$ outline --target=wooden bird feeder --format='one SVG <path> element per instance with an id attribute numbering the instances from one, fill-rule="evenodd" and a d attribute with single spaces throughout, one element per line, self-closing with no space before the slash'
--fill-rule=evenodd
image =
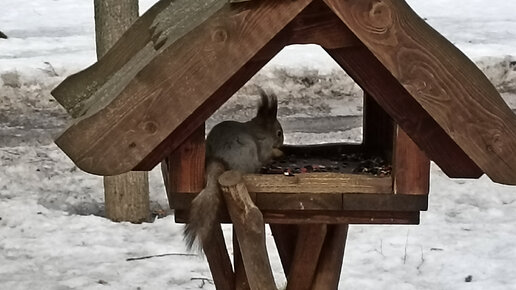
<path id="1" fill-rule="evenodd" d="M 285 152 L 327 158 L 354 153 L 382 156 L 392 167 L 392 174 L 383 177 L 349 172 L 321 172 L 297 174 L 293 176 L 225 173 L 220 180 L 230 213 L 220 222 L 233 222 L 236 234 L 234 268 L 231 264 L 220 228 L 213 231 L 213 243 L 204 247 L 217 289 L 274 289 L 264 243 L 263 222 L 270 224 L 288 281 L 287 289 L 336 289 L 340 274 L 348 224 L 418 224 L 420 211 L 426 210 L 429 186 L 429 163 L 431 159 L 450 177 L 477 178 L 485 173 L 495 182 L 516 185 L 516 117 L 481 71 L 455 47 L 418 17 L 403 0 L 259 0 L 231 3 L 226 0 L 161 0 L 139 19 L 104 57 L 87 69 L 68 78 L 53 91 L 53 95 L 75 119 L 69 127 L 55 142 L 82 170 L 99 175 L 113 175 L 134 170 L 149 170 L 161 162 L 170 203 L 178 222 L 185 222 L 191 200 L 204 186 L 204 121 L 286 45 L 312 43 L 320 45 L 365 91 L 364 140 L 360 145 L 333 144 L 313 146 L 286 146 Z"/>

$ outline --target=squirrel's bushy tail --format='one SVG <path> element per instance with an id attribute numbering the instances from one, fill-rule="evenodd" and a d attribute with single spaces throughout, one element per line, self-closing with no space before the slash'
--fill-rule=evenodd
<path id="1" fill-rule="evenodd" d="M 218 185 L 218 179 L 225 170 L 224 166 L 221 162 L 214 160 L 208 160 L 206 168 L 206 186 L 194 199 L 191 204 L 188 223 L 185 225 L 184 232 L 184 238 L 188 250 L 191 250 L 195 244 L 199 253 L 202 249 L 202 245 L 210 236 L 211 231 L 217 226 L 217 219 L 223 204 L 221 191 Z"/>

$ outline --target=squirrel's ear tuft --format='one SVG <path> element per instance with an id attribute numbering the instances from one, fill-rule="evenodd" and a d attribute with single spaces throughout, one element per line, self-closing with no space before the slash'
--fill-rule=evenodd
<path id="1" fill-rule="evenodd" d="M 271 120 L 276 120 L 277 116 L 277 108 L 278 104 L 277 97 L 274 93 L 270 92 L 269 93 L 265 92 L 262 88 L 258 87 L 258 90 L 260 94 L 261 98 L 261 102 L 258 108 L 257 117 L 260 118 Z"/>

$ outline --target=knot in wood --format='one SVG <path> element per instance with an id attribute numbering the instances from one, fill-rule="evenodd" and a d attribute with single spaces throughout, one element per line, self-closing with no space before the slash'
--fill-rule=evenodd
<path id="1" fill-rule="evenodd" d="M 369 11 L 369 18 L 372 32 L 381 33 L 385 33 L 393 24 L 392 13 L 392 9 L 389 5 L 382 1 L 376 1 L 370 5 L 372 6 Z"/>
<path id="2" fill-rule="evenodd" d="M 503 151 L 503 142 L 501 141 L 501 137 L 500 133 L 499 133 L 492 134 L 491 139 L 491 140 L 487 145 L 487 151 L 498 155 L 501 155 Z"/>
<path id="3" fill-rule="evenodd" d="M 222 27 L 217 27 L 219 28 L 215 28 L 211 36 L 213 42 L 220 43 L 224 42 L 229 38 L 229 34 L 227 30 L 226 29 Z"/>
<path id="4" fill-rule="evenodd" d="M 151 134 L 155 134 L 158 130 L 158 126 L 155 122 L 151 121 L 148 121 L 143 124 L 143 128 L 145 132 Z"/>

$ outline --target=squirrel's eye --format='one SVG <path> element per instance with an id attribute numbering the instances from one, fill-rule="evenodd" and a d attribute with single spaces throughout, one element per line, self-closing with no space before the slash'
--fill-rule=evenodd
<path id="1" fill-rule="evenodd" d="M 277 131 L 277 136 L 280 137 L 282 136 L 282 131 L 280 130 Z"/>

